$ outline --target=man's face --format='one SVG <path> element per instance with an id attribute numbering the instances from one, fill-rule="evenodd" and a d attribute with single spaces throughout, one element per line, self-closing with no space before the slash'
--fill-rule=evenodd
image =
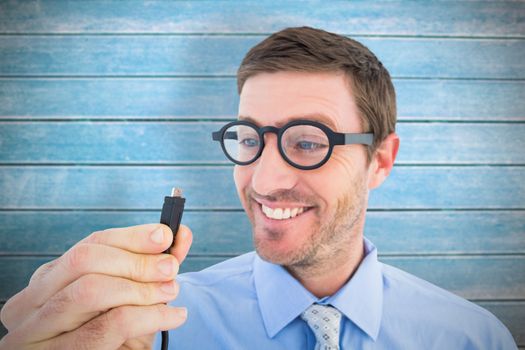
<path id="1" fill-rule="evenodd" d="M 362 231 L 368 195 L 366 147 L 362 145 L 336 146 L 328 162 L 316 170 L 299 170 L 288 164 L 279 154 L 276 135 L 268 132 L 265 136 L 265 148 L 258 161 L 246 166 L 235 166 L 234 177 L 240 200 L 252 224 L 254 241 L 257 252 L 265 260 L 285 266 L 313 266 L 327 263 L 349 254 L 354 249 L 361 249 Z M 363 131 L 348 81 L 342 74 L 324 73 L 277 72 L 259 74 L 247 79 L 240 96 L 239 119 L 248 119 L 260 126 L 282 126 L 293 119 L 306 119 L 319 121 L 337 132 L 358 133 Z M 267 216 L 268 208 L 272 210 L 280 209 L 298 213 L 295 217 L 280 220 Z"/>

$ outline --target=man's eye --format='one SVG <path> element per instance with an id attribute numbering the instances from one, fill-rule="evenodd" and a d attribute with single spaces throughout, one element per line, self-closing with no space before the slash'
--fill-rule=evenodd
<path id="1" fill-rule="evenodd" d="M 245 138 L 239 141 L 239 142 L 242 146 L 249 147 L 258 147 L 259 143 L 257 139 L 251 138 Z"/>
<path id="2" fill-rule="evenodd" d="M 296 148 L 299 150 L 310 151 L 314 151 L 322 149 L 327 146 L 319 143 L 308 141 L 300 141 L 296 143 Z"/>

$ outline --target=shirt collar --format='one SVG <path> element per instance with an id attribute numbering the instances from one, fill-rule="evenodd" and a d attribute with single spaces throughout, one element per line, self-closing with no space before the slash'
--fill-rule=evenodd
<path id="1" fill-rule="evenodd" d="M 383 282 L 381 265 L 377 259 L 377 250 L 375 246 L 365 238 L 365 257 L 362 261 L 359 267 L 350 280 L 335 294 L 327 299 L 326 303 L 334 306 L 366 333 L 375 341 L 378 335 L 381 321 L 383 306 Z"/>
<path id="2" fill-rule="evenodd" d="M 256 255 L 254 261 L 254 277 L 255 287 L 263 320 L 268 336 L 272 338 L 282 329 L 297 317 L 314 302 L 333 305 L 375 341 L 379 332 L 382 312 L 383 298 L 383 287 L 381 267 L 377 259 L 377 251 L 374 245 L 365 238 L 365 257 L 352 277 L 336 294 L 327 298 L 318 299 L 306 289 L 281 266 L 266 262 Z"/>
<path id="3" fill-rule="evenodd" d="M 254 261 L 254 281 L 260 309 L 266 330 L 269 337 L 272 338 L 283 328 L 297 317 L 308 307 L 318 299 L 307 290 L 281 266 L 270 263 L 263 260 L 256 254 Z"/>

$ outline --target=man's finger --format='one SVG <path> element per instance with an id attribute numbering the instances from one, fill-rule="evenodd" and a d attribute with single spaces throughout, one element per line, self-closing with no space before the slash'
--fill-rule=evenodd
<path id="1" fill-rule="evenodd" d="M 47 299 L 81 276 L 94 273 L 126 278 L 138 281 L 148 282 L 153 281 L 165 281 L 173 279 L 178 272 L 179 266 L 177 259 L 168 254 L 150 255 L 133 253 L 109 246 L 81 243 L 71 249 L 59 258 L 56 267 L 40 278 L 33 278 L 25 292 L 25 296 L 31 301 L 27 304 L 37 307 L 45 303 Z"/>
<path id="2" fill-rule="evenodd" d="M 169 255 L 134 254 L 123 248 L 138 250 L 138 245 L 143 244 L 146 252 L 160 253 L 169 246 L 172 240 L 171 230 L 166 225 L 155 224 L 137 226 L 121 229 L 112 229 L 92 234 L 90 239 L 86 239 L 78 243 L 59 258 L 45 264 L 38 268 L 31 278 L 29 286 L 9 300 L 2 310 L 2 321 L 8 326 L 24 318 L 35 309 L 44 304 L 46 300 L 84 274 L 97 273 L 128 278 L 139 281 L 165 281 L 173 279 L 178 271 L 178 261 Z M 122 242 L 122 237 L 133 237 L 126 243 Z M 152 234 L 157 242 L 150 242 Z"/>
<path id="3" fill-rule="evenodd" d="M 108 312 L 97 317 L 76 330 L 62 335 L 53 339 L 50 348 L 57 349 L 72 349 L 71 344 L 82 344 L 83 349 L 113 350 L 118 348 L 128 340 L 155 333 L 162 330 L 167 330 L 177 328 L 185 322 L 187 316 L 185 308 L 176 308 L 168 306 L 164 304 L 158 304 L 149 306 L 123 306 L 113 309 Z"/>
<path id="4" fill-rule="evenodd" d="M 172 238 L 171 230 L 167 226 L 158 224 L 150 224 L 118 229 L 111 229 L 97 232 L 77 244 L 61 257 L 39 267 L 32 277 L 29 286 L 10 299 L 2 309 L 2 321 L 8 329 L 17 324 L 33 312 L 49 298 L 84 274 L 98 273 L 124 277 L 141 281 L 166 281 L 174 278 L 178 270 L 178 264 L 169 256 L 163 255 L 134 259 L 130 263 L 125 257 L 139 256 L 129 252 L 123 252 L 122 248 L 137 252 L 142 250 L 148 253 L 158 253 L 163 251 L 171 244 Z M 191 230 L 181 225 L 176 244 L 181 246 L 171 249 L 178 261 L 184 260 L 192 240 Z M 156 263 L 165 265 L 164 269 L 172 267 L 171 271 L 165 277 Z"/>
<path id="5" fill-rule="evenodd" d="M 27 294 L 30 293 L 29 286 L 20 291 L 9 299 L 1 310 L 1 320 L 4 326 L 10 331 L 23 319 L 36 309 L 37 305 L 30 295 Z M 49 273 L 53 271 L 58 263 L 58 258 L 42 265 L 35 271 L 30 280 L 30 285 L 35 283 L 35 281 L 45 278 Z"/>
<path id="6" fill-rule="evenodd" d="M 175 242 L 174 246 L 170 249 L 170 253 L 173 254 L 179 263 L 182 264 L 188 253 L 190 249 L 192 243 L 193 237 L 192 232 L 186 225 L 181 225 L 175 237 Z"/>
<path id="7" fill-rule="evenodd" d="M 17 328 L 27 330 L 28 337 L 36 340 L 52 338 L 64 332 L 71 331 L 81 326 L 88 321 L 110 309 L 124 305 L 151 305 L 168 302 L 176 298 L 180 287 L 175 280 L 164 282 L 141 283 L 122 278 L 112 277 L 104 275 L 91 274 L 83 276 L 52 297 L 40 308 L 36 310 Z"/>
<path id="8" fill-rule="evenodd" d="M 115 228 L 94 232 L 80 242 L 107 245 L 137 253 L 147 253 L 151 254 L 160 253 L 169 248 L 173 239 L 173 235 L 171 230 L 168 226 L 161 224 L 146 224 L 144 225 L 133 226 L 122 228 Z"/>

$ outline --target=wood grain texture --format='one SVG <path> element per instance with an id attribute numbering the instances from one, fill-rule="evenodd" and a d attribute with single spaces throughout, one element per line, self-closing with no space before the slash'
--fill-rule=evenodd
<path id="1" fill-rule="evenodd" d="M 525 251 L 525 211 L 485 211 L 368 211 L 364 234 L 378 247 L 379 254 L 383 256 L 404 255 L 411 255 L 514 254 L 519 254 Z M 113 227 L 121 227 L 159 222 L 160 211 L 16 211 L 0 212 L 0 255 L 59 255 L 92 232 Z M 194 238 L 191 253 L 198 256 L 213 255 L 238 255 L 252 250 L 251 226 L 244 212 L 210 211 L 198 212 L 186 211 L 181 222 L 191 228 Z M 159 206 L 162 199 L 158 198 Z"/>
<path id="2" fill-rule="evenodd" d="M 226 122 L 40 122 L 0 122 L 0 163 L 51 164 L 167 164 L 230 164 L 229 160 L 224 156 L 219 143 L 211 140 L 211 133 L 221 128 Z M 525 164 L 525 138 L 525 124 L 462 123 L 456 124 L 439 122 L 429 123 L 406 122 L 397 124 L 397 132 L 401 140 L 401 145 L 396 164 Z"/>
<path id="3" fill-rule="evenodd" d="M 26 119 L 49 118 L 104 118 L 108 119 L 123 118 L 127 119 L 140 118 L 168 118 L 215 119 L 234 118 L 237 114 L 238 99 L 235 79 L 231 78 L 130 78 L 27 78 L 23 79 L 7 78 L 0 78 L 0 118 L 22 118 Z M 525 121 L 525 81 L 472 81 L 450 80 L 399 79 L 394 81 L 398 102 L 398 114 L 401 119 L 434 120 L 473 120 L 500 121 L 504 120 Z"/>
<path id="4" fill-rule="evenodd" d="M 476 302 L 481 306 L 489 310 L 505 324 L 513 335 L 515 340 L 518 345 L 525 345 L 525 302 L 521 301 L 511 302 L 499 302 L 497 301 L 493 302 L 487 301 L 489 302 Z"/>
<path id="5" fill-rule="evenodd" d="M 72 166 L 0 166 L 0 208 L 9 209 L 61 208 L 66 209 L 161 209 L 159 201 L 175 184 L 184 189 L 188 200 L 187 209 L 239 209 L 240 205 L 233 182 L 232 167 L 218 167 L 198 166 L 194 167 L 150 166 Z M 370 193 L 369 209 L 484 209 L 525 209 L 525 167 L 503 166 L 499 167 L 485 166 L 463 167 L 444 166 L 440 167 L 399 166 L 394 168 L 388 180 L 378 189 Z"/>
<path id="6" fill-rule="evenodd" d="M 73 36 L 0 36 L 0 75 L 7 76 L 185 76 L 235 76 L 237 69 L 245 54 L 251 47 L 263 40 L 266 36 L 147 36 L 88 36 L 80 38 Z M 354 38 L 370 48 L 382 62 L 393 77 L 426 78 L 497 79 L 525 79 L 525 41 L 513 39 L 500 40 L 488 39 L 477 39 L 377 38 L 356 37 Z"/>
<path id="7" fill-rule="evenodd" d="M 498 1 L 467 1 L 442 3 L 438 1 L 426 2 L 407 2 L 399 1 L 370 3 L 365 1 L 332 3 L 320 1 L 300 2 L 282 2 L 276 7 L 274 2 L 262 1 L 245 1 L 241 3 L 229 1 L 180 1 L 174 2 L 150 1 L 129 6 L 121 2 L 113 2 L 109 5 L 102 1 L 50 1 L 42 2 L 34 0 L 21 2 L 2 2 L 0 9 L 0 32 L 9 33 L 202 33 L 270 33 L 285 27 L 307 25 L 322 27 L 328 31 L 356 34 L 393 35 L 486 36 L 523 37 L 525 32 L 524 16 L 525 6 L 522 2 Z"/>

